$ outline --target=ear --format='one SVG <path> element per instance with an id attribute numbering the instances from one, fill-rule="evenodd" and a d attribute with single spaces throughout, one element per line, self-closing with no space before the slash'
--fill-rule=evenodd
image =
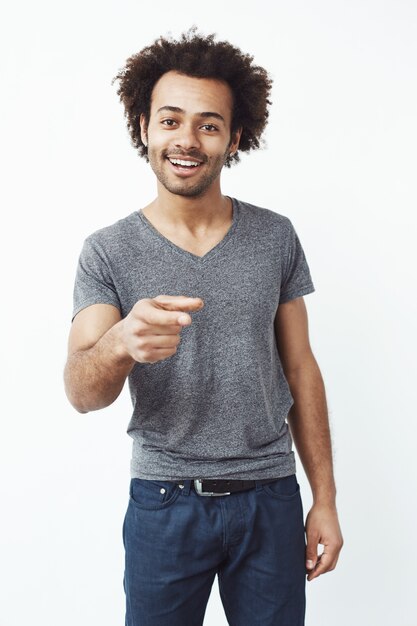
<path id="1" fill-rule="evenodd" d="M 238 149 L 239 143 L 243 128 L 239 127 L 237 130 L 232 133 L 230 145 L 229 152 L 230 155 L 234 154 Z"/>
<path id="2" fill-rule="evenodd" d="M 144 114 L 142 113 L 141 112 L 140 117 L 140 118 L 141 140 L 146 147 L 148 142 L 147 137 L 147 121 Z"/>

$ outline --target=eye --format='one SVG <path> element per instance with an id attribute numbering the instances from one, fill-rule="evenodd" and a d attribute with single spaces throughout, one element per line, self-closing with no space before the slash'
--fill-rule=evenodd
<path id="1" fill-rule="evenodd" d="M 217 127 L 212 124 L 204 124 L 202 128 L 211 132 L 211 131 L 215 131 L 218 130 Z"/>
<path id="2" fill-rule="evenodd" d="M 167 126 L 172 127 L 175 123 L 176 125 L 176 121 L 171 118 L 166 118 L 168 119 L 161 120 L 161 124 L 163 124 Z"/>

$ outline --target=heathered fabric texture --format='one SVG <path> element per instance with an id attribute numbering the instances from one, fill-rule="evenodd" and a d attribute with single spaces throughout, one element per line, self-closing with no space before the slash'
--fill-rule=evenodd
<path id="1" fill-rule="evenodd" d="M 233 198 L 233 223 L 222 241 L 201 257 L 182 249 L 159 233 L 141 211 L 135 211 L 112 225 L 96 231 L 86 238 L 80 256 L 75 280 L 73 317 L 83 308 L 96 303 L 106 303 L 118 307 L 124 318 L 138 300 L 163 294 L 202 297 L 205 306 L 199 311 L 190 313 L 193 323 L 180 331 L 181 340 L 174 355 L 152 364 L 137 363 L 128 378 L 133 410 L 126 432 L 133 438 L 131 466 L 131 477 L 152 480 L 178 480 L 192 478 L 260 479 L 286 476 L 296 472 L 292 440 L 286 419 L 293 399 L 281 365 L 276 344 L 274 320 L 279 304 L 315 291 L 304 252 L 292 223 L 286 216 Z"/>

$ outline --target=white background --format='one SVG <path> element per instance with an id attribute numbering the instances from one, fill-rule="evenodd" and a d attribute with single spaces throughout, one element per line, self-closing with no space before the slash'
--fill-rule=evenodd
<path id="1" fill-rule="evenodd" d="M 255 62 L 268 68 L 275 82 L 266 149 L 243 157 L 241 164 L 223 173 L 223 192 L 286 215 L 292 220 L 305 250 L 317 292 L 307 296 L 311 343 L 325 380 L 333 440 L 338 509 L 345 543 L 336 569 L 307 584 L 307 626 L 414 626 L 417 620 L 414 600 L 416 552 L 415 381 L 416 298 L 415 291 L 417 92 L 416 82 L 417 14 L 415 2 L 395 1 L 188 2 L 44 1 L 10 4 L 1 21 L 1 87 L 2 209 L 1 268 L 2 272 L 1 425 L 1 577 L 0 626 L 121 626 L 124 622 L 122 521 L 127 507 L 131 440 L 125 433 L 131 410 L 127 387 L 113 407 L 80 416 L 66 400 L 62 379 L 72 308 L 72 291 L 77 259 L 85 236 L 147 204 L 155 195 L 154 175 L 130 144 L 122 108 L 111 80 L 129 57 L 163 33 L 177 35 L 195 23 L 203 33 L 214 32 L 254 55 Z M 226 625 L 216 579 L 207 609 L 205 625 Z M 310 489 L 297 456 L 305 515 L 311 504 Z"/>

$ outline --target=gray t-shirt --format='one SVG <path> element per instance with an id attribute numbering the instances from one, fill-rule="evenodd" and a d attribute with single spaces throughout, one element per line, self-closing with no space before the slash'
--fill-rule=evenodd
<path id="1" fill-rule="evenodd" d="M 296 472 L 292 440 L 286 419 L 294 401 L 282 368 L 276 344 L 274 320 L 279 304 L 315 291 L 306 259 L 296 231 L 288 217 L 233 198 L 233 223 L 224 238 L 206 254 L 200 257 L 179 247 L 158 232 L 141 211 L 137 211 L 109 226 L 98 230 L 86 238 L 80 256 L 75 279 L 73 317 L 82 309 L 97 302 L 115 305 L 124 318 L 139 299 L 155 297 L 160 294 L 199 297 L 204 301 L 203 309 L 191 313 L 192 323 L 180 331 L 181 340 L 174 355 L 156 363 L 136 363 L 128 378 L 133 410 L 126 432 L 132 437 L 131 476 L 151 480 L 178 480 L 190 478 L 264 479 L 290 475 Z"/>

